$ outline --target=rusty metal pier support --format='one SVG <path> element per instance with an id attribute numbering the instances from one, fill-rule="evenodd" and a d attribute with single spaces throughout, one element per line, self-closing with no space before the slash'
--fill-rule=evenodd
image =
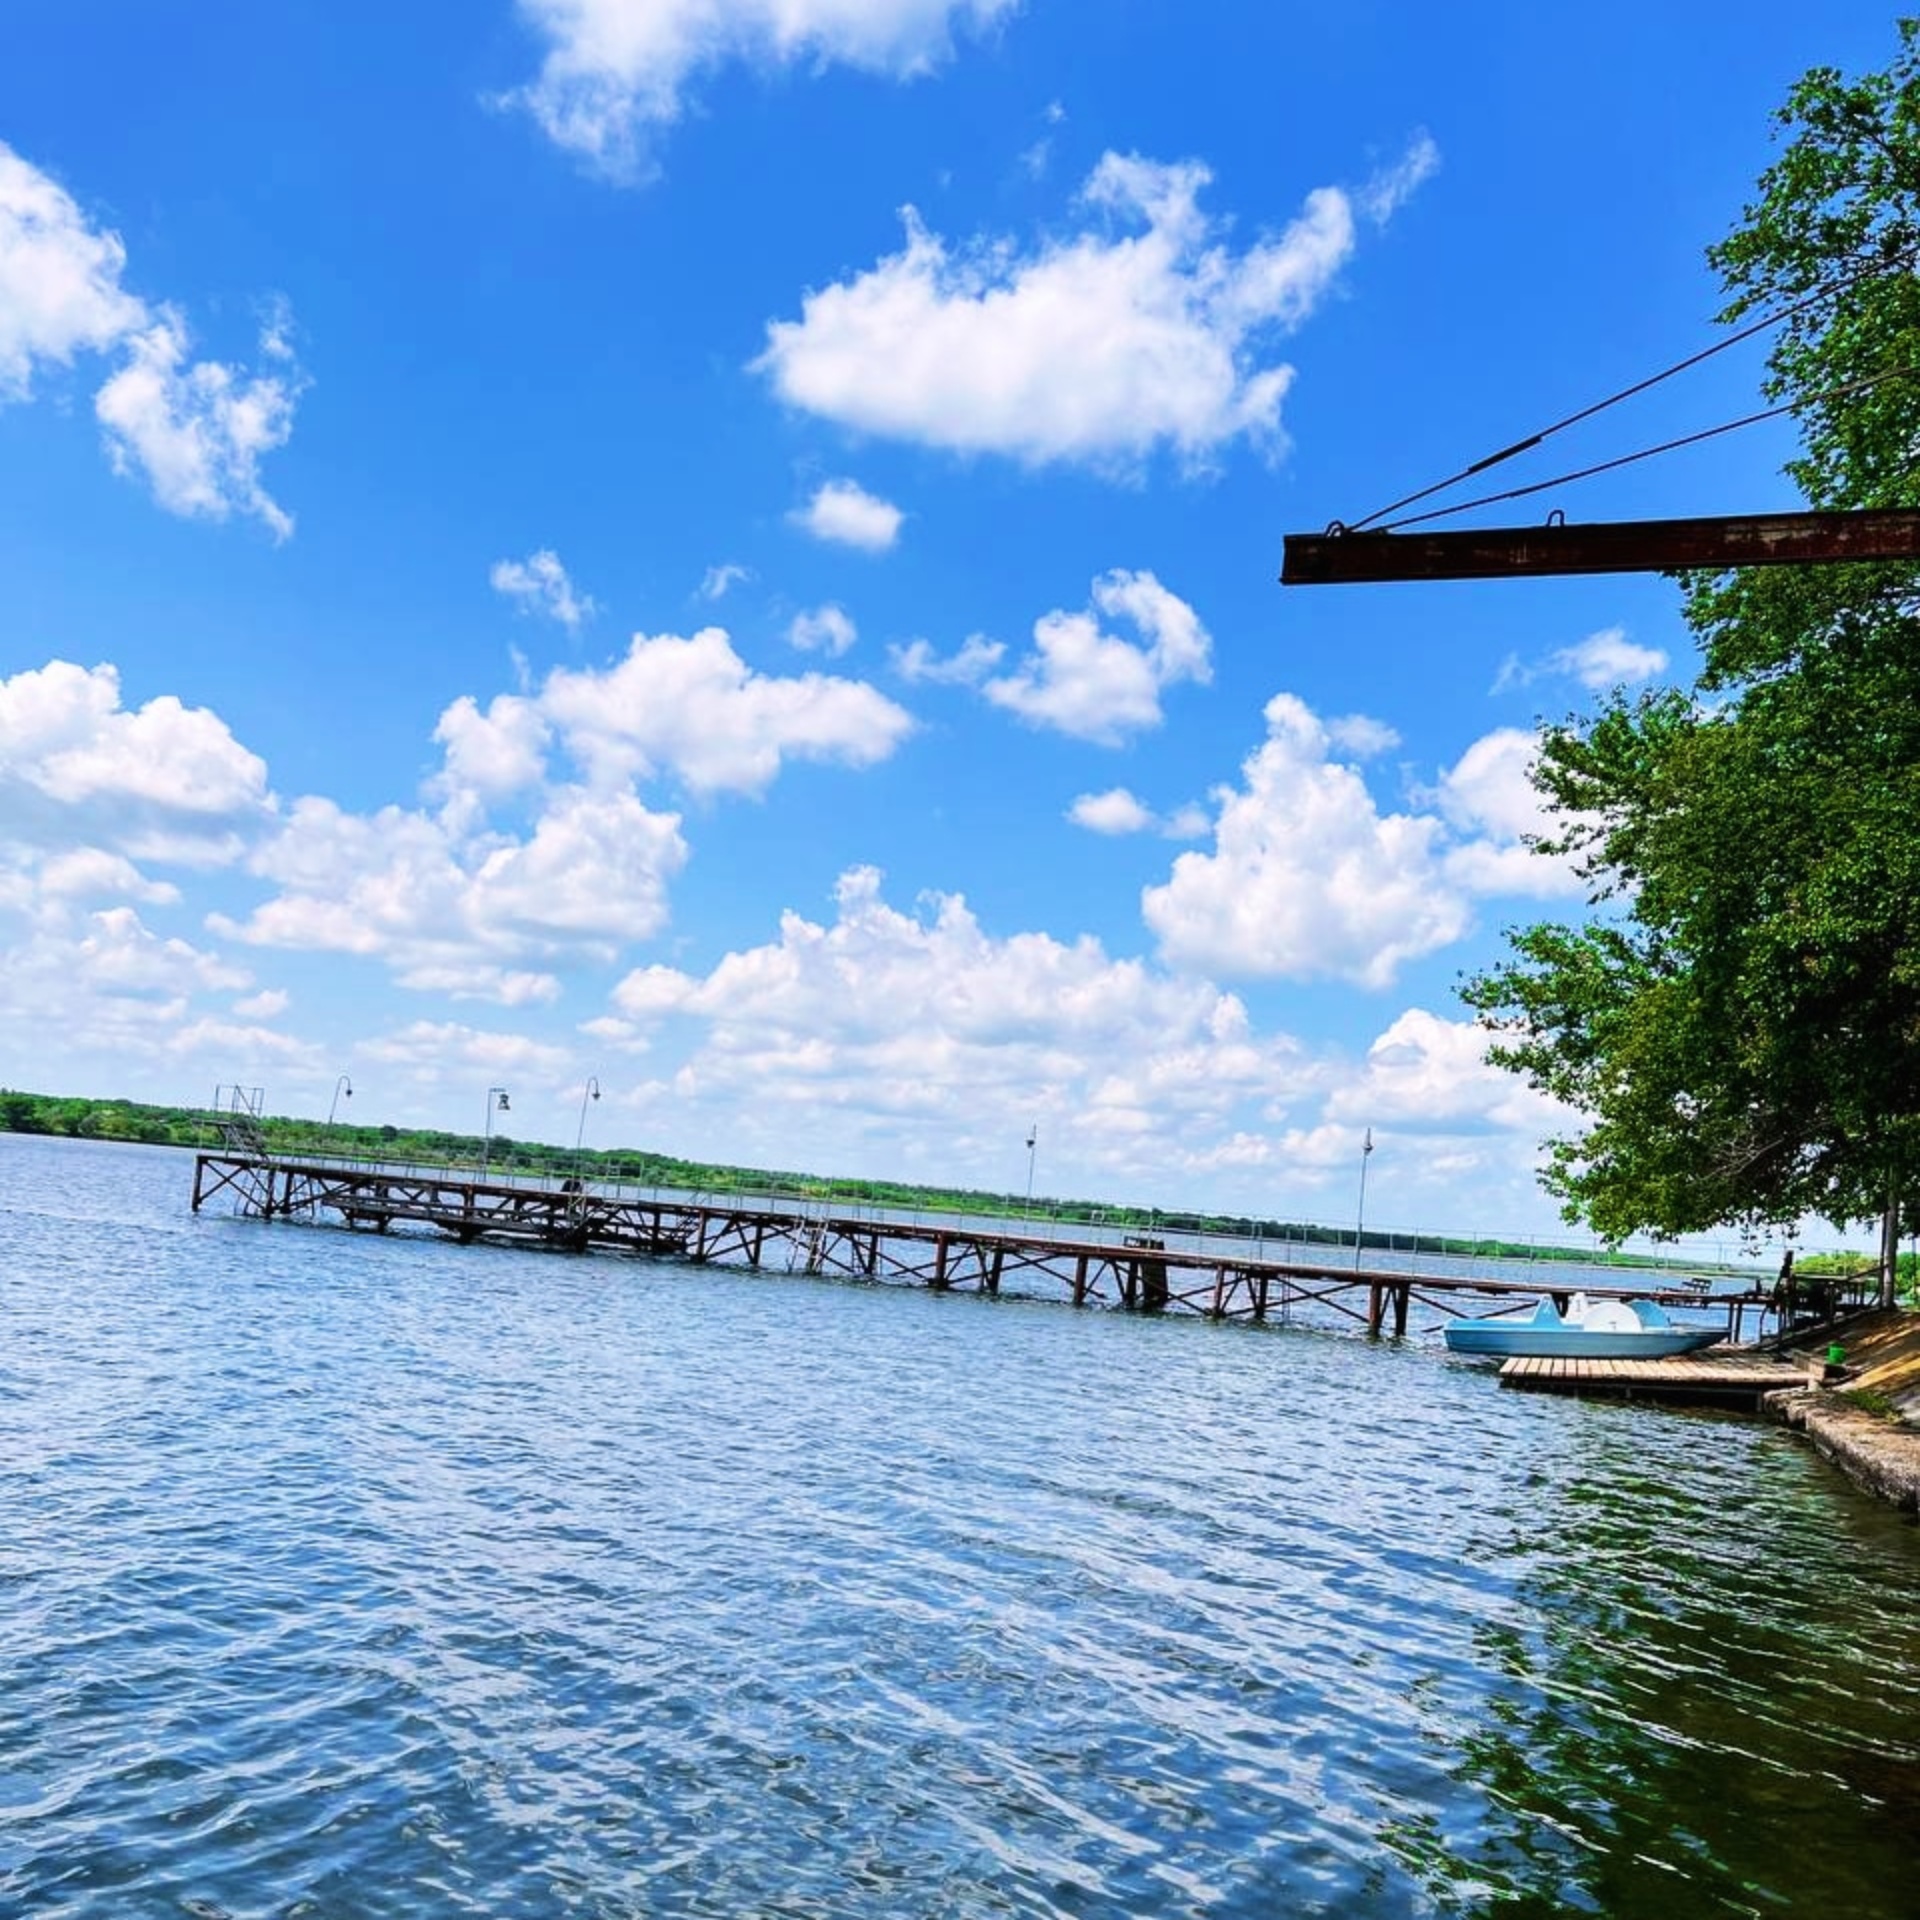
<path id="1" fill-rule="evenodd" d="M 1223 1253 L 1217 1240 L 1111 1235 L 1021 1221 L 988 1226 L 863 1210 L 840 1213 L 767 1198 L 727 1198 L 477 1179 L 469 1171 L 278 1158 L 255 1152 L 208 1151 L 196 1157 L 192 1198 L 195 1213 L 223 1199 L 239 1214 L 266 1221 L 335 1222 L 351 1230 L 432 1232 L 469 1244 L 485 1241 L 575 1253 L 620 1253 L 981 1294 L 1257 1323 L 1301 1304 L 1363 1326 L 1373 1336 L 1405 1337 L 1414 1300 L 1444 1315 L 1480 1310 L 1480 1301 L 1537 1299 L 1567 1284 L 1561 1277 L 1496 1278 L 1366 1270 L 1295 1259 L 1273 1259 L 1244 1242 Z M 1587 1291 L 1737 1313 L 1761 1298 L 1757 1293 L 1704 1300 L 1693 1288 L 1587 1287 Z"/>

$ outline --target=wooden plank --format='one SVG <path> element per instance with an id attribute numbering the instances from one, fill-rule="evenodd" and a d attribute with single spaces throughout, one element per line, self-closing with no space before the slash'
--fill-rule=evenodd
<path id="1" fill-rule="evenodd" d="M 1286 535 L 1281 582 L 1294 585 L 1664 571 L 1673 569 L 1920 559 L 1920 512 L 1903 509 L 1869 509 L 1846 512 L 1801 512 L 1416 533 L 1344 532 Z"/>
<path id="2" fill-rule="evenodd" d="M 1514 1357 L 1502 1364 L 1501 1384 L 1568 1393 L 1594 1391 L 1683 1400 L 1720 1397 L 1757 1398 L 1764 1392 L 1800 1385 L 1805 1369 L 1760 1354 L 1739 1352 L 1706 1353 L 1649 1360 L 1552 1357 Z"/>

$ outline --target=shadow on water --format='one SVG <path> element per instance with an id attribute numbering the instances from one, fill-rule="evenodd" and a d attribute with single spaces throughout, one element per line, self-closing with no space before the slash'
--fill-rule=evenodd
<path id="1" fill-rule="evenodd" d="M 1178 1324 L 823 1283 L 187 1218 L 179 1157 L 0 1141 L 0 1910 L 48 1920 L 513 1915 L 1025 1916 L 1549 1915 L 1910 1915 L 1920 1798 L 1920 1538 L 1779 1430 L 1502 1392 L 1483 1370 L 1338 1334 Z"/>
<path id="2" fill-rule="evenodd" d="M 1769 1456 L 1776 1471 L 1741 1487 L 1746 1502 L 1726 1529 L 1703 1527 L 1698 1493 L 1643 1455 L 1644 1415 L 1594 1406 L 1571 1409 L 1587 1443 L 1574 1457 L 1573 1477 L 1540 1498 L 1553 1538 L 1522 1514 L 1480 1549 L 1521 1568 L 1512 1619 L 1478 1624 L 1473 1639 L 1485 1680 L 1468 1725 L 1433 1717 L 1427 1732 L 1467 1796 L 1463 1806 L 1388 1820 L 1379 1836 L 1440 1912 L 1632 1916 L 1676 1913 L 1911 1915 L 1917 1910 L 1910 1877 L 1920 1830 L 1920 1612 L 1914 1589 L 1912 1525 L 1842 1488 L 1781 1435 L 1706 1415 L 1664 1416 L 1679 1427 L 1722 1426 L 1731 1444 Z"/>

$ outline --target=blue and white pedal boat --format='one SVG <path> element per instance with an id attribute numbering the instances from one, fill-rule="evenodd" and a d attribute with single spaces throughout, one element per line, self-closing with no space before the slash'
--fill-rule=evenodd
<path id="1" fill-rule="evenodd" d="M 1666 1357 L 1693 1351 L 1724 1339 L 1723 1330 L 1688 1328 L 1677 1324 L 1655 1303 L 1643 1300 L 1592 1299 L 1575 1293 L 1563 1315 L 1550 1300 L 1542 1300 L 1529 1315 L 1510 1314 L 1454 1321 L 1445 1328 L 1446 1346 L 1454 1353 L 1502 1357 L 1540 1357 L 1625 1359 Z"/>

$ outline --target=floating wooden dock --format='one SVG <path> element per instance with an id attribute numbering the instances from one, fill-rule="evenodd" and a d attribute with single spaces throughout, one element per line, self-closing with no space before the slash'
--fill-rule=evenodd
<path id="1" fill-rule="evenodd" d="M 260 1220 L 326 1222 L 357 1230 L 428 1229 L 466 1244 L 486 1240 L 579 1253 L 600 1251 L 984 1294 L 1261 1322 L 1313 1306 L 1379 1335 L 1405 1336 L 1416 1303 L 1444 1317 L 1550 1297 L 1564 1302 L 1573 1285 L 1551 1269 L 1514 1277 L 1448 1276 L 1270 1256 L 1255 1242 L 1062 1228 L 1058 1223 L 984 1222 L 774 1199 L 636 1191 L 577 1181 L 526 1183 L 454 1169 L 388 1166 L 227 1150 L 196 1155 L 193 1211 L 218 1200 Z M 1591 1296 L 1652 1298 L 1668 1305 L 1725 1314 L 1731 1334 L 1757 1294 L 1709 1296 L 1690 1286 L 1649 1287 L 1647 1275 L 1634 1285 L 1584 1287 Z"/>
<path id="2" fill-rule="evenodd" d="M 1521 1390 L 1757 1409 L 1765 1393 L 1807 1385 L 1809 1363 L 1777 1353 L 1749 1348 L 1709 1349 L 1661 1359 L 1510 1358 L 1500 1367 L 1501 1385 Z"/>

